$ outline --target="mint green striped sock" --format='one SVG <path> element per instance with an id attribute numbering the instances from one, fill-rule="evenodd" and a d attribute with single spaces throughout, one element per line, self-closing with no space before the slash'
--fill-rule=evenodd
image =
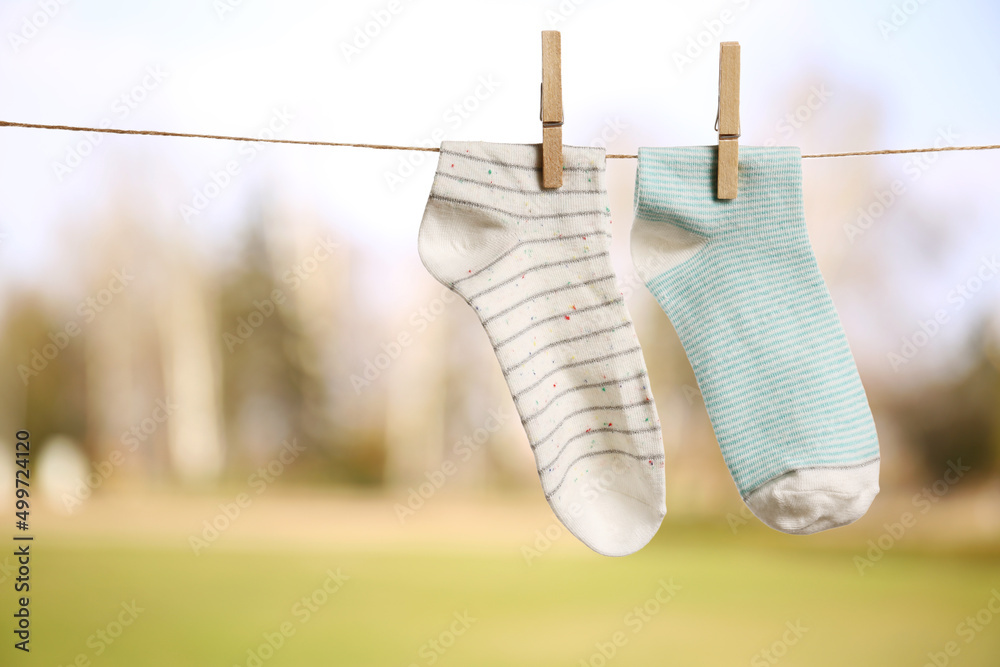
<path id="1" fill-rule="evenodd" d="M 738 196 L 734 201 L 716 199 L 716 147 L 639 148 L 631 254 L 637 270 L 672 322 L 692 365 L 727 466 L 745 503 L 762 521 L 782 532 L 807 534 L 853 522 L 865 513 L 878 491 L 879 453 L 874 423 L 847 340 L 811 250 L 803 213 L 799 149 L 791 147 L 740 146 Z"/>

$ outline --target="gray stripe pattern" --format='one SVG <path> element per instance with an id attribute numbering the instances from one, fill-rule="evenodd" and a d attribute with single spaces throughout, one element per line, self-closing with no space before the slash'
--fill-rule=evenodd
<path id="1" fill-rule="evenodd" d="M 568 445 L 575 441 L 590 435 L 608 433 L 630 435 L 638 435 L 648 433 L 657 433 L 661 431 L 660 426 L 656 426 L 639 428 L 625 428 L 603 427 L 592 429 L 588 429 L 573 436 L 567 439 L 566 444 L 556 455 L 555 457 L 546 464 L 536 469 L 539 474 L 543 474 L 554 465 L 557 459 L 568 449 Z M 609 448 L 593 452 L 594 455 L 609 452 L 620 451 L 613 448 Z M 645 456 L 637 453 L 635 456 L 640 459 L 648 458 L 653 460 L 657 460 L 656 455 Z M 569 467 L 578 460 L 584 456 L 574 460 L 566 467 Z"/>
<path id="2" fill-rule="evenodd" d="M 583 216 L 594 215 L 609 216 L 608 212 L 604 210 L 598 209 L 575 211 L 571 211 L 549 214 L 530 214 L 522 212 L 513 212 L 506 209 L 469 200 L 461 199 L 442 195 L 432 194 L 429 198 L 435 200 L 456 204 L 473 207 L 504 214 L 512 218 L 525 219 L 560 219 Z"/>
<path id="3" fill-rule="evenodd" d="M 522 424 L 526 426 L 530 422 L 546 411 L 550 407 L 556 404 L 556 400 L 568 394 L 581 391 L 588 389 L 605 388 L 610 386 L 623 384 L 630 381 L 647 377 L 647 373 L 643 371 L 634 375 L 623 378 L 610 380 L 599 383 L 579 385 L 559 392 L 550 398 L 548 402 L 541 408 L 529 416 L 522 419 Z"/>
<path id="4" fill-rule="evenodd" d="M 594 231 L 589 233 L 562 236 L 557 236 L 533 239 L 525 239 L 520 241 L 488 264 L 468 275 L 453 281 L 450 286 L 454 289 L 455 286 L 465 281 L 473 278 L 481 274 L 494 266 L 505 258 L 526 245 L 556 242 L 560 241 L 581 239 L 586 240 L 588 236 L 604 236 L 610 238 L 610 235 L 605 232 Z"/>
<path id="5" fill-rule="evenodd" d="M 615 280 L 615 275 L 611 274 L 574 284 L 568 284 L 542 291 L 525 298 L 483 320 L 484 326 L 497 318 L 506 314 L 526 303 L 533 301 L 541 297 L 546 296 L 563 291 L 574 289 L 583 286 L 587 286 L 610 280 Z"/>
<path id="6" fill-rule="evenodd" d="M 620 324 L 600 330 L 579 335 L 563 339 L 547 344 L 542 347 L 537 349 L 522 360 L 503 370 L 504 375 L 507 376 L 513 371 L 525 365 L 539 354 L 549 349 L 573 342 L 577 342 L 609 333 L 625 328 L 631 328 L 631 322 L 624 322 Z"/>
<path id="7" fill-rule="evenodd" d="M 551 316 L 535 321 L 505 339 L 494 344 L 494 348 L 497 349 L 510 342 L 516 339 L 528 331 L 536 327 L 555 320 L 565 319 L 568 316 L 572 316 L 597 310 L 618 304 L 624 305 L 624 297 L 617 298 L 597 304 L 572 310 L 561 312 Z"/>
<path id="8" fill-rule="evenodd" d="M 526 275 L 549 268 L 558 267 L 589 261 L 593 261 L 603 259 L 598 255 L 588 255 L 571 259 L 537 264 L 523 271 L 512 277 L 495 284 L 467 298 L 470 302 L 484 295 L 492 292 L 518 280 L 523 279 Z"/>
<path id="9" fill-rule="evenodd" d="M 541 166 L 534 166 L 514 163 L 476 156 L 466 153 L 448 150 L 441 148 L 440 153 L 444 155 L 451 155 L 460 157 L 491 165 L 531 171 L 541 171 Z M 571 167 L 564 166 L 563 171 L 592 172 L 602 172 L 605 170 L 601 168 Z"/>
<path id="10" fill-rule="evenodd" d="M 514 402 L 519 401 L 524 395 L 535 389 L 543 382 L 547 380 L 553 375 L 565 369 L 577 368 L 579 367 L 641 353 L 641 347 L 635 346 L 622 351 L 568 364 L 556 368 L 537 379 L 537 381 L 513 395 Z"/>
<path id="11" fill-rule="evenodd" d="M 459 176 L 446 172 L 437 172 L 436 176 L 450 179 L 460 183 L 469 183 L 486 188 L 518 193 L 531 194 L 539 194 L 537 190 L 504 186 L 489 182 Z M 550 191 L 552 195 L 601 194 L 601 191 L 596 189 L 576 189 L 561 188 Z"/>
<path id="12" fill-rule="evenodd" d="M 566 466 L 564 474 L 560 480 L 552 490 L 545 494 L 546 501 L 551 499 L 562 486 L 572 469 L 572 466 L 581 460 L 595 456 L 608 455 L 620 455 L 629 457 L 636 460 L 661 461 L 665 458 L 663 454 L 657 454 L 649 456 L 643 456 L 615 449 L 608 450 L 588 452 L 576 458 Z"/>
<path id="13" fill-rule="evenodd" d="M 534 451 L 546 442 L 565 424 L 572 418 L 585 413 L 606 410 L 610 411 L 615 410 L 623 410 L 649 404 L 652 400 L 647 398 L 643 400 L 628 404 L 623 404 L 603 406 L 591 406 L 573 411 L 565 414 L 563 418 L 555 425 L 550 432 L 543 437 L 534 441 L 530 446 Z"/>

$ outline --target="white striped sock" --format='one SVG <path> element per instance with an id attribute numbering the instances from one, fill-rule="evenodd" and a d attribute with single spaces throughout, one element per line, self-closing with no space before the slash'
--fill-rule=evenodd
<path id="1" fill-rule="evenodd" d="M 477 312 L 492 343 L 531 444 L 546 500 L 566 527 L 593 550 L 606 555 L 628 555 L 645 545 L 657 530 L 665 513 L 662 438 L 643 357 L 628 311 L 618 289 L 608 250 L 610 243 L 610 216 L 604 178 L 604 150 L 564 146 L 564 186 L 556 190 L 540 189 L 540 146 L 444 141 L 432 190 L 420 229 L 419 253 L 431 275 L 463 297 Z"/>

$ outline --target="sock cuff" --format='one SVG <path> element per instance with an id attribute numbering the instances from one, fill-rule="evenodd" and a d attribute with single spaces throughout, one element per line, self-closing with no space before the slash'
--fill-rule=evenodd
<path id="1" fill-rule="evenodd" d="M 541 190 L 542 144 L 519 144 L 484 142 L 443 141 L 440 146 L 441 154 L 438 169 L 440 173 L 443 164 L 453 162 L 454 157 L 522 170 L 527 172 L 538 171 L 538 186 Z M 606 165 L 606 150 L 598 147 L 581 147 L 563 145 L 564 172 L 604 172 Z"/>
<path id="2" fill-rule="evenodd" d="M 802 202 L 801 152 L 797 147 L 739 146 L 738 197 L 732 200 L 718 200 L 717 195 L 717 146 L 639 148 L 634 205 L 636 218 L 666 221 L 695 233 L 712 236 L 736 220 L 740 226 L 772 223 L 767 213 L 780 209 L 795 209 L 799 219 L 803 219 Z"/>
<path id="3" fill-rule="evenodd" d="M 591 231 L 600 237 L 610 237 L 610 212 L 605 177 L 605 152 L 603 148 L 564 146 L 564 184 L 558 189 L 542 189 L 541 145 L 446 141 L 442 145 L 428 206 L 450 206 L 477 210 L 496 219 L 500 225 L 522 238 L 535 238 L 564 235 L 584 235 Z M 594 239 L 597 248 L 606 246 L 607 242 Z"/>

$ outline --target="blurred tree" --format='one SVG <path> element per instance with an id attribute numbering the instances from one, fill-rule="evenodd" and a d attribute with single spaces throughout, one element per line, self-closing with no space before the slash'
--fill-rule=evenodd
<path id="1" fill-rule="evenodd" d="M 94 441 L 88 437 L 85 392 L 84 345 L 78 337 L 70 337 L 64 333 L 64 322 L 52 315 L 43 295 L 32 291 L 26 291 L 10 296 L 3 324 L 2 339 L 0 343 L 0 362 L 6 371 L 0 378 L 0 389 L 5 400 L 0 408 L 6 434 L 27 427 L 36 443 L 41 443 L 58 434 L 64 434 L 83 444 L 89 455 L 94 456 Z"/>
<path id="2" fill-rule="evenodd" d="M 975 359 L 967 371 L 949 380 L 923 386 L 903 396 L 886 400 L 886 407 L 912 443 L 926 470 L 928 478 L 937 479 L 947 467 L 949 462 L 961 458 L 963 464 L 972 467 L 971 476 L 1000 475 L 1000 358 L 984 324 L 970 340 L 968 354 Z"/>
<path id="3" fill-rule="evenodd" d="M 321 270 L 332 263 L 317 226 L 307 226 L 298 216 L 276 216 L 262 205 L 246 227 L 235 268 L 221 277 L 220 315 L 224 413 L 235 459 L 254 466 L 271 459 L 289 437 L 307 449 L 301 458 L 320 465 L 297 465 L 297 478 L 362 482 L 380 481 L 384 433 L 363 438 L 350 423 L 337 423 L 330 394 L 330 348 L 334 347 L 343 323 L 339 316 L 342 303 L 325 289 L 329 276 Z"/>

